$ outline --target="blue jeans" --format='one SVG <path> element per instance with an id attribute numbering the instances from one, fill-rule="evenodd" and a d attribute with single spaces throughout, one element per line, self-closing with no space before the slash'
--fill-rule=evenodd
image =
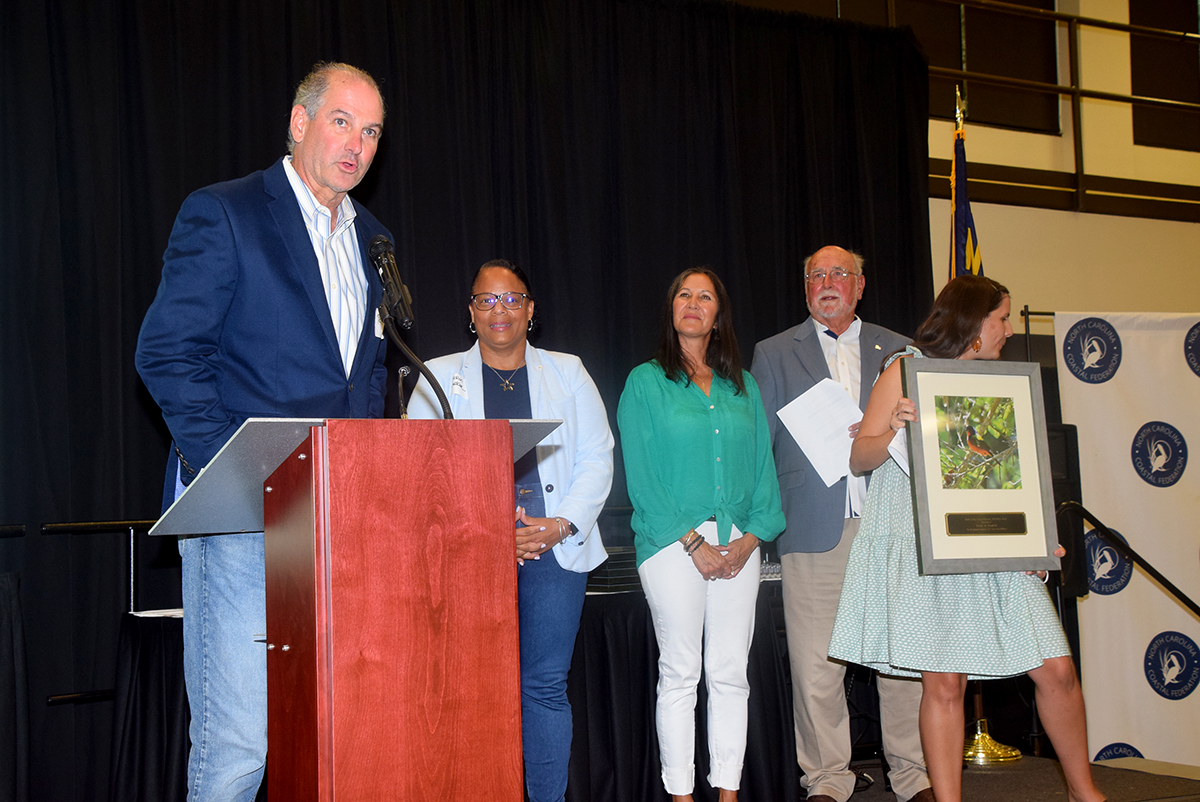
<path id="1" fill-rule="evenodd" d="M 522 711 L 522 731 L 526 786 L 530 802 L 561 802 L 565 799 L 572 735 L 572 713 L 567 697 L 567 680 L 586 591 L 587 574 L 562 569 L 550 549 L 537 560 L 526 559 L 518 569 L 518 593 Z M 537 494 L 518 495 L 518 502 L 533 517 L 544 517 L 544 504 L 539 488 Z"/>
<path id="2" fill-rule="evenodd" d="M 185 683 L 191 712 L 188 782 L 188 802 L 253 802 L 262 779 L 267 748 L 267 698 L 265 632 L 264 534 L 254 532 L 181 539 Z"/>

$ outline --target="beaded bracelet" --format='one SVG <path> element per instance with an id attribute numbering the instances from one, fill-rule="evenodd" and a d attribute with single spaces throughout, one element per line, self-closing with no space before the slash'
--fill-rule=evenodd
<path id="1" fill-rule="evenodd" d="M 690 529 L 679 541 L 683 546 L 686 552 L 688 548 L 700 535 L 694 529 Z"/>

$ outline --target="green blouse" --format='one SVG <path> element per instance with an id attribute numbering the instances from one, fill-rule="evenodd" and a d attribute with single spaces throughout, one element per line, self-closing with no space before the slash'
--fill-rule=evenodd
<path id="1" fill-rule="evenodd" d="M 766 417 L 757 384 L 748 372 L 743 372 L 746 392 L 737 396 L 735 384 L 714 374 L 709 397 L 693 382 L 670 382 L 655 360 L 637 366 L 629 376 L 619 402 L 617 417 L 629 494 L 634 510 L 632 520 L 638 565 L 662 549 L 674 543 L 689 530 L 716 515 L 719 544 L 728 544 L 732 525 L 765 541 L 773 540 L 785 527 Z"/>

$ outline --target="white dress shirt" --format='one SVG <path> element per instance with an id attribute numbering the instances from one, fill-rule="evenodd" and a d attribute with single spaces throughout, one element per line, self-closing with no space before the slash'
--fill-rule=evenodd
<path id="1" fill-rule="evenodd" d="M 814 317 L 813 322 L 819 334 L 818 338 L 832 378 L 839 383 L 858 405 L 860 399 L 861 375 L 861 353 L 860 342 L 861 320 L 856 316 L 848 329 L 838 336 Z M 847 476 L 847 494 L 845 512 L 845 518 L 860 517 L 867 486 L 866 476 L 857 476 L 852 473 Z"/>
<path id="2" fill-rule="evenodd" d="M 356 212 L 348 194 L 338 207 L 338 219 L 334 227 L 329 209 L 319 203 L 311 191 L 295 171 L 290 156 L 283 160 L 284 168 L 298 202 L 317 258 L 322 280 L 346 374 L 350 375 L 363 327 L 366 310 L 367 286 L 354 226 Z"/>

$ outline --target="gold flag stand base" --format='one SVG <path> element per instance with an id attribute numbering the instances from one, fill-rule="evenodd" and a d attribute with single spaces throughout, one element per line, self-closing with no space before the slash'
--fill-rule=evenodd
<path id="1" fill-rule="evenodd" d="M 998 743 L 988 734 L 988 727 L 986 719 L 980 718 L 975 723 L 975 735 L 967 741 L 964 748 L 963 757 L 964 763 L 982 766 L 1018 761 L 1022 756 L 1018 749 Z"/>

